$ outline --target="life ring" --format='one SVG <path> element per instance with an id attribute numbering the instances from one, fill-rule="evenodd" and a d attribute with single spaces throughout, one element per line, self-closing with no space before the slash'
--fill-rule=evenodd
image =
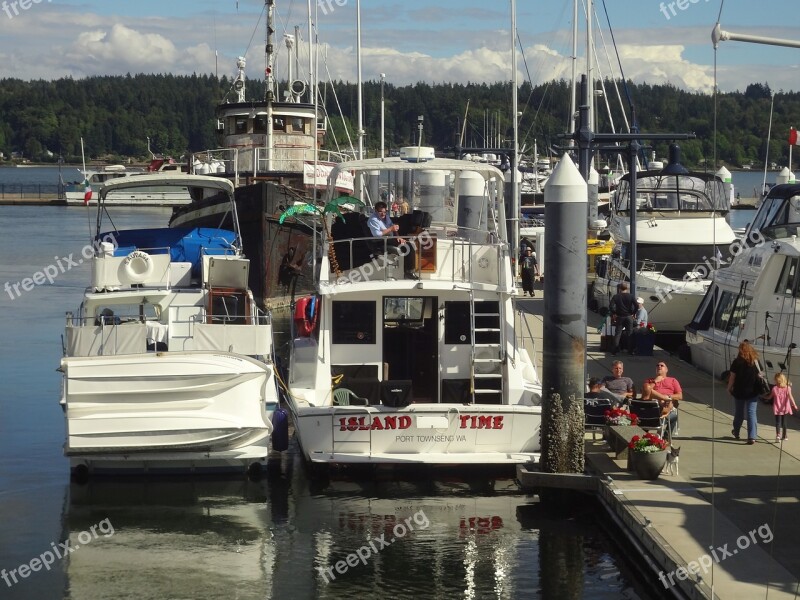
<path id="1" fill-rule="evenodd" d="M 302 297 L 296 302 L 294 314 L 294 321 L 298 336 L 305 337 L 310 336 L 316 327 L 318 318 L 317 304 L 318 300 L 316 296 Z"/>
<path id="2" fill-rule="evenodd" d="M 143 283 L 153 274 L 154 267 L 153 261 L 149 254 L 139 250 L 135 250 L 128 255 L 122 262 L 122 267 L 127 278 L 132 283 Z"/>

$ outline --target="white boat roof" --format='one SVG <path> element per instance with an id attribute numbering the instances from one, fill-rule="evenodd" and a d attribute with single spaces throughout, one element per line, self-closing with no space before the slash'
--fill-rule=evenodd
<path id="1" fill-rule="evenodd" d="M 381 159 L 380 158 L 350 161 L 339 163 L 333 171 L 335 173 L 344 170 L 436 170 L 469 171 L 479 173 L 485 177 L 494 176 L 504 180 L 504 175 L 498 168 L 486 163 L 478 163 L 470 161 L 446 158 L 437 158 L 420 162 L 414 162 L 395 157 Z"/>
<path id="2" fill-rule="evenodd" d="M 104 183 L 100 189 L 101 198 L 113 191 L 144 187 L 159 186 L 211 188 L 233 195 L 234 189 L 232 182 L 225 178 L 208 176 L 177 173 L 160 173 L 134 175 L 115 179 Z"/>

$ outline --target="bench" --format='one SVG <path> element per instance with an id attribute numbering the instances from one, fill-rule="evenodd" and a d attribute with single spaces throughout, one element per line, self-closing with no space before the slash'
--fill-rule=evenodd
<path id="1" fill-rule="evenodd" d="M 630 425 L 619 425 L 608 427 L 608 443 L 614 453 L 616 459 L 625 459 L 628 455 L 628 445 L 634 436 L 643 436 L 646 431 L 638 426 Z"/>

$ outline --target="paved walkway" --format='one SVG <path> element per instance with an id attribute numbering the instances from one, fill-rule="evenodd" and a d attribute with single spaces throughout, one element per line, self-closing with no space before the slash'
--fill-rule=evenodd
<path id="1" fill-rule="evenodd" d="M 693 597 L 712 597 L 711 593 L 721 598 L 795 598 L 800 590 L 800 429 L 797 418 L 790 418 L 788 440 L 776 445 L 772 406 L 759 405 L 758 441 L 752 446 L 731 436 L 733 402 L 721 382 L 657 348 L 652 358 L 600 352 L 599 316 L 589 312 L 587 376 L 609 375 L 612 361 L 618 358 L 624 361 L 624 374 L 632 378 L 639 390 L 644 379 L 655 374 L 655 364 L 662 359 L 669 365 L 669 374 L 679 379 L 685 394 L 680 406 L 680 430 L 673 443 L 681 448 L 679 476 L 662 475 L 657 481 L 638 480 L 625 470 L 625 461 L 616 461 L 603 440 L 586 435 L 587 469 L 602 475 L 601 494 L 629 529 L 648 545 L 665 581 L 654 578 L 654 585 L 670 585 L 669 573 L 678 567 L 695 566 L 700 578 L 693 574 L 681 583 L 676 573 L 672 580 Z M 530 313 L 527 318 L 536 339 L 537 366 L 541 369 L 543 299 L 537 290 L 537 298 L 520 301 L 519 306 Z"/>

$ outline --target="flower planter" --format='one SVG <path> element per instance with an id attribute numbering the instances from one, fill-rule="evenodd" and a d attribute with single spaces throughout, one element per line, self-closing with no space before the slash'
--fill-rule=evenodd
<path id="1" fill-rule="evenodd" d="M 654 480 L 658 478 L 666 463 L 667 453 L 666 449 L 655 452 L 643 452 L 629 451 L 630 466 L 639 478 L 643 479 Z"/>
<path id="2" fill-rule="evenodd" d="M 653 352 L 655 339 L 655 333 L 649 331 L 644 333 L 634 333 L 635 346 L 634 350 L 637 356 L 653 356 Z"/>

